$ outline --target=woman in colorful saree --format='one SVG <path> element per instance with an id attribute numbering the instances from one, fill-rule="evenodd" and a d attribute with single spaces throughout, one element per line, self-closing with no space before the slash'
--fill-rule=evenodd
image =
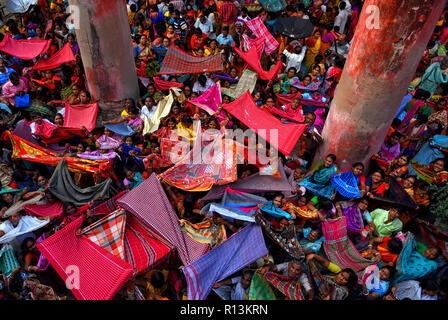
<path id="1" fill-rule="evenodd" d="M 405 155 L 401 155 L 399 158 L 391 162 L 385 173 L 386 173 L 387 176 L 397 179 L 397 180 L 407 175 L 409 172 L 408 163 L 409 165 L 409 156 Z"/>
<path id="2" fill-rule="evenodd" d="M 374 172 L 371 176 L 366 179 L 366 188 L 367 196 L 373 199 L 376 195 L 380 194 L 378 195 L 384 196 L 384 192 L 389 189 L 389 185 L 385 180 L 385 176 L 383 172 L 379 170 Z"/>
<path id="3" fill-rule="evenodd" d="M 336 198 L 339 200 L 345 200 L 357 198 L 362 197 L 366 194 L 366 188 L 365 183 L 366 179 L 363 173 L 365 166 L 360 162 L 353 164 L 351 169 L 345 170 L 338 174 L 333 174 L 331 177 L 331 182 L 333 186 L 337 191 Z"/>
<path id="4" fill-rule="evenodd" d="M 140 35 L 137 40 L 138 44 L 135 46 L 134 51 L 134 57 L 137 58 L 144 60 L 152 55 L 148 41 L 147 37 L 144 35 Z"/>
<path id="5" fill-rule="evenodd" d="M 282 91 L 279 93 L 285 94 L 289 94 L 291 86 L 294 81 L 299 81 L 298 77 L 296 75 L 297 70 L 293 67 L 290 67 L 287 72 L 287 73 L 280 77 L 280 79 L 279 83 L 280 89 L 276 89 L 275 91 Z"/>
<path id="6" fill-rule="evenodd" d="M 358 282 L 358 278 L 355 272 L 351 268 L 342 269 L 326 259 L 316 254 L 310 254 L 306 257 L 306 261 L 309 268 L 311 279 L 318 291 L 321 300 L 343 300 L 347 298 L 349 294 L 349 290 L 353 288 Z M 314 259 L 322 266 L 329 271 L 333 275 L 322 275 L 316 265 Z"/>
<path id="7" fill-rule="evenodd" d="M 423 114 L 418 114 L 417 119 L 411 119 L 408 125 L 404 128 L 403 128 L 401 132 L 403 136 L 401 140 L 401 145 L 402 153 L 411 156 L 413 156 L 420 142 L 428 131 L 428 128 L 426 124 L 428 120 L 428 116 Z"/>
<path id="8" fill-rule="evenodd" d="M 441 249 L 438 247 L 430 247 L 419 253 L 417 250 L 417 244 L 412 234 L 409 231 L 406 235 L 406 239 L 402 250 L 397 261 L 396 269 L 397 273 L 393 280 L 392 284 L 398 283 L 407 280 L 416 280 L 424 278 L 422 277 L 427 277 L 434 273 L 437 269 L 438 265 L 436 261 L 434 261 L 441 253 Z"/>
<path id="9" fill-rule="evenodd" d="M 320 30 L 315 30 L 312 36 L 306 39 L 306 45 L 307 49 L 304 61 L 304 65 L 302 68 L 306 69 L 302 71 L 306 74 L 307 73 L 309 68 L 312 66 L 317 55 L 319 54 L 321 46 L 321 34 Z"/>
<path id="10" fill-rule="evenodd" d="M 367 209 L 370 201 L 366 198 L 362 198 L 355 202 L 353 201 L 342 201 L 336 203 L 336 209 L 340 217 L 345 216 L 347 225 L 347 232 L 348 236 L 353 243 L 356 244 L 361 236 L 360 231 L 365 228 L 365 222 L 369 223 L 372 219 Z"/>
<path id="11" fill-rule="evenodd" d="M 331 183 L 330 179 L 331 175 L 337 172 L 337 168 L 335 164 L 336 156 L 332 154 L 328 154 L 326 158 L 318 163 L 305 177 L 299 184 L 299 185 L 304 187 L 308 190 L 313 193 L 327 198 L 332 200 L 334 193 L 334 189 Z"/>
<path id="12" fill-rule="evenodd" d="M 301 106 L 300 105 L 300 101 L 297 97 L 296 99 L 293 99 L 290 103 L 285 105 L 280 108 L 275 108 L 277 107 L 273 106 L 267 109 L 272 113 L 272 114 L 280 116 L 281 118 L 285 118 L 291 121 L 298 122 L 302 122 L 305 120 L 305 116 L 303 115 Z"/>
<path id="13" fill-rule="evenodd" d="M 419 177 L 421 179 L 426 182 L 430 184 L 434 183 L 439 184 L 447 183 L 448 179 L 448 173 L 445 169 L 446 165 L 446 161 L 443 159 L 436 159 L 428 165 L 423 165 L 412 160 L 410 164 L 411 167 Z"/>

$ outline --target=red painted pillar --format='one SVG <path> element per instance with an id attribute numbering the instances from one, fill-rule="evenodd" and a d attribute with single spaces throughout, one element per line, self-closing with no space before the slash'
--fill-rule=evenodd
<path id="1" fill-rule="evenodd" d="M 426 46 L 445 5 L 445 0 L 366 0 L 364 5 L 340 82 L 337 88 L 323 132 L 324 142 L 319 148 L 314 161 L 324 158 L 327 153 L 337 154 L 339 168 L 345 169 L 355 162 L 360 161 L 368 164 L 369 158 L 380 149 L 392 121 L 405 94 Z"/>
<path id="2" fill-rule="evenodd" d="M 88 88 L 93 98 L 99 101 L 99 106 L 105 114 L 121 109 L 120 102 L 126 98 L 139 98 L 138 82 L 132 48 L 130 31 L 126 6 L 124 0 L 69 0 L 74 17 L 77 38 L 88 83 Z"/>

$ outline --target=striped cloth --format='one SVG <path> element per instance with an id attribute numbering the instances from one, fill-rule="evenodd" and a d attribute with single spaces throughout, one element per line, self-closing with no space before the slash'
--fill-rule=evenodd
<path id="1" fill-rule="evenodd" d="M 265 245 L 262 232 L 260 227 L 254 224 L 251 224 L 230 237 L 229 239 L 190 265 L 186 266 L 183 270 L 187 281 L 188 289 L 188 300 L 202 300 L 206 298 L 215 283 L 224 279 L 267 254 L 268 251 Z"/>
<path id="2" fill-rule="evenodd" d="M 289 300 L 305 300 L 299 278 L 289 278 L 289 277 L 270 272 L 268 272 L 263 276 L 267 281 L 279 291 Z"/>
<path id="3" fill-rule="evenodd" d="M 121 260 L 102 248 L 85 238 L 76 236 L 76 232 L 81 226 L 83 218 L 79 218 L 42 242 L 37 244 L 37 248 L 50 262 L 53 267 L 66 283 L 71 283 L 74 296 L 79 300 L 111 300 L 122 286 L 129 280 L 133 273 L 133 266 L 126 262 Z"/>
<path id="4" fill-rule="evenodd" d="M 358 185 L 359 178 L 355 177 L 352 170 L 350 170 L 337 174 L 331 175 L 331 182 L 334 188 L 343 196 L 350 199 L 356 198 L 360 198 L 360 191 Z"/>
<path id="5" fill-rule="evenodd" d="M 256 18 L 245 22 L 248 28 L 254 33 L 257 38 L 261 38 L 265 40 L 265 49 L 266 53 L 270 54 L 276 50 L 279 45 L 278 41 L 275 39 L 266 27 L 260 17 Z"/>
<path id="6" fill-rule="evenodd" d="M 159 73 L 160 74 L 182 74 L 199 73 L 219 71 L 223 71 L 224 69 L 222 61 L 222 57 L 221 52 L 215 55 L 211 55 L 207 57 L 196 57 L 185 52 L 173 45 L 171 45 L 163 61 L 163 65 Z"/>
<path id="7" fill-rule="evenodd" d="M 235 88 L 221 88 L 221 90 L 222 94 L 226 95 L 234 99 L 238 98 L 247 91 L 248 91 L 248 89 L 251 94 L 255 88 L 258 77 L 257 73 L 249 70 L 250 69 L 245 69 L 242 75 Z"/>
<path id="8" fill-rule="evenodd" d="M 184 265 L 188 265 L 199 258 L 209 250 L 209 245 L 199 243 L 190 238 L 187 234 L 181 232 L 179 224 L 178 218 L 161 185 L 155 174 L 152 174 L 149 178 L 129 192 L 118 201 L 119 205 L 132 214 L 140 219 L 146 225 L 158 233 L 170 243 L 176 247 L 179 257 Z"/>
<path id="9" fill-rule="evenodd" d="M 234 3 L 232 2 L 228 2 L 230 3 L 223 3 L 219 9 L 219 15 L 222 19 L 222 23 L 226 24 L 235 23 L 236 20 L 238 16 L 238 11 Z"/>
<path id="10" fill-rule="evenodd" d="M 323 246 L 326 254 L 329 260 L 341 268 L 351 268 L 360 276 L 366 267 L 372 264 L 372 262 L 362 257 L 347 236 L 346 217 L 344 216 L 336 219 L 325 220 L 322 224 L 322 229 L 325 240 Z"/>
<path id="11" fill-rule="evenodd" d="M 143 273 L 148 267 L 153 267 L 162 262 L 169 257 L 174 248 L 169 242 L 146 226 L 138 219 L 131 214 L 127 214 L 124 242 L 125 252 L 125 261 L 137 268 L 138 273 Z"/>
<path id="12" fill-rule="evenodd" d="M 123 244 L 126 218 L 126 214 L 123 209 L 119 209 L 85 228 L 78 235 L 82 235 L 99 246 L 107 250 L 111 253 L 123 260 L 124 260 L 124 249 Z"/>
<path id="13" fill-rule="evenodd" d="M 20 267 L 19 263 L 15 254 L 14 251 L 13 247 L 9 244 L 4 244 L 2 248 L 0 250 L 0 270 L 2 274 L 6 275 L 6 277 L 9 277 L 12 272 L 16 267 Z"/>

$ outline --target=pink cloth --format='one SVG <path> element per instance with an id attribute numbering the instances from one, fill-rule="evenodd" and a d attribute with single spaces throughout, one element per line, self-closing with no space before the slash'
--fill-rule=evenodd
<path id="1" fill-rule="evenodd" d="M 72 285 L 70 289 L 78 300 L 111 300 L 125 283 L 129 280 L 134 271 L 132 265 L 118 258 L 106 250 L 100 247 L 84 237 L 76 235 L 76 231 L 80 228 L 84 218 L 82 216 L 37 245 L 40 252 L 49 260 L 51 264 L 64 281 Z"/>
<path id="2" fill-rule="evenodd" d="M 35 58 L 41 54 L 45 53 L 49 48 L 52 40 L 16 40 L 12 38 L 9 34 L 6 34 L 3 40 L 0 44 L 0 50 L 5 52 L 15 57 L 26 60 L 30 60 Z"/>
<path id="3" fill-rule="evenodd" d="M 206 91 L 200 96 L 195 99 L 187 101 L 193 104 L 207 112 L 208 114 L 213 115 L 217 110 L 222 102 L 220 81 L 219 81 Z"/>
<path id="4" fill-rule="evenodd" d="M 58 201 L 53 204 L 33 205 L 28 205 L 24 207 L 25 210 L 27 214 L 31 216 L 48 217 L 56 217 L 61 218 L 63 215 L 63 202 Z"/>
<path id="5" fill-rule="evenodd" d="M 274 68 L 268 71 L 263 70 L 261 65 L 260 58 L 257 52 L 257 48 L 253 45 L 248 51 L 244 52 L 239 49 L 235 47 L 234 50 L 242 57 L 253 70 L 255 72 L 259 75 L 261 79 L 270 81 L 275 78 L 283 67 L 281 60 L 274 66 Z"/>
<path id="6" fill-rule="evenodd" d="M 183 83 L 176 82 L 170 81 L 165 81 L 157 77 L 155 77 L 153 78 L 154 82 L 154 85 L 157 90 L 163 91 L 167 91 L 171 88 L 175 87 L 176 88 L 181 88 L 183 87 Z"/>
<path id="7" fill-rule="evenodd" d="M 8 99 L 9 103 L 15 106 L 16 102 L 15 95 L 18 92 L 22 91 L 26 93 L 27 91 L 28 93 L 28 87 L 25 82 L 21 79 L 19 79 L 19 84 L 18 86 L 14 86 L 11 81 L 8 81 L 3 87 L 3 92 L 2 96 Z"/>
<path id="8" fill-rule="evenodd" d="M 275 39 L 266 27 L 260 17 L 256 18 L 245 22 L 248 28 L 254 33 L 257 38 L 262 38 L 265 42 L 265 46 L 264 50 L 268 53 L 270 53 L 274 52 L 279 45 L 278 41 Z"/>
<path id="9" fill-rule="evenodd" d="M 261 137 L 282 153 L 287 156 L 290 154 L 299 139 L 305 130 L 305 124 L 284 124 L 267 111 L 261 109 L 257 106 L 248 90 L 245 93 L 231 103 L 223 105 L 223 108 L 246 125 L 248 127 L 256 132 Z M 277 136 L 272 136 L 270 135 L 277 133 Z"/>
<path id="10" fill-rule="evenodd" d="M 291 102 L 284 106 L 286 107 L 285 110 L 279 108 L 273 107 L 269 109 L 270 112 L 284 118 L 286 118 L 292 121 L 299 122 L 304 122 L 305 118 L 305 116 L 303 115 L 301 106 L 299 105 L 297 109 L 293 110 L 291 107 Z"/>
<path id="11" fill-rule="evenodd" d="M 68 62 L 75 61 L 76 59 L 71 48 L 70 47 L 69 43 L 66 43 L 61 49 L 49 58 L 45 60 L 43 59 L 39 60 L 34 66 L 33 69 L 36 70 L 48 70 L 53 69 L 58 67 L 62 64 Z"/>

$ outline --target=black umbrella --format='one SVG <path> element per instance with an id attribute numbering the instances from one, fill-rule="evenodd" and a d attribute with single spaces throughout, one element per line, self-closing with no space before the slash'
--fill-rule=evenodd
<path id="1" fill-rule="evenodd" d="M 304 19 L 297 17 L 282 17 L 277 19 L 275 26 L 278 32 L 287 37 L 295 39 L 299 39 L 309 37 L 311 36 L 314 30 L 314 26 L 309 19 Z"/>

